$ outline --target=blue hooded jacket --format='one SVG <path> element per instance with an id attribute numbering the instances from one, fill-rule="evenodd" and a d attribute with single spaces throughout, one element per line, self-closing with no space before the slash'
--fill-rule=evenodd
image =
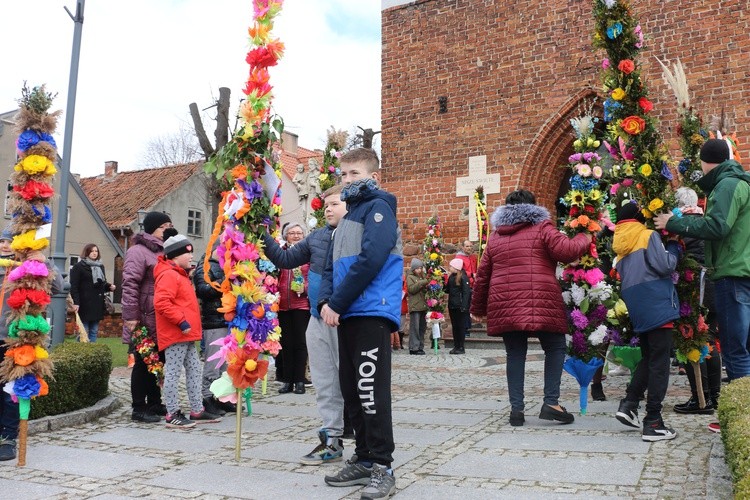
<path id="1" fill-rule="evenodd" d="M 397 203 L 395 196 L 380 189 L 372 179 L 358 181 L 346 187 L 342 193 L 342 200 L 347 202 L 348 213 L 339 223 L 334 233 L 321 283 L 318 301 L 318 309 L 327 303 L 332 310 L 340 314 L 341 318 L 368 316 L 382 317 L 392 322 L 397 329 L 400 325 L 403 261 L 401 236 L 396 217 Z"/>

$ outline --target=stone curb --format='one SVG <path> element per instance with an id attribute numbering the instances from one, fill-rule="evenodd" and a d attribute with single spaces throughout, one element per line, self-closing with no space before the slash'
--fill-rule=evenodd
<path id="1" fill-rule="evenodd" d="M 33 435 L 39 433 L 56 430 L 67 427 L 91 422 L 111 413 L 118 408 L 122 406 L 122 402 L 115 396 L 110 394 L 92 406 L 71 412 L 57 415 L 44 417 L 36 420 L 30 420 L 28 424 L 28 434 Z"/>

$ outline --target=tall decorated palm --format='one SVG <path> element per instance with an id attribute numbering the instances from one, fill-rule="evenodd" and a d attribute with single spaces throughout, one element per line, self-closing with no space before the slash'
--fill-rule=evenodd
<path id="1" fill-rule="evenodd" d="M 339 160 L 345 151 L 348 135 L 346 131 L 335 130 L 332 126 L 327 133 L 327 141 L 323 156 L 323 164 L 319 169 L 318 175 L 321 194 L 311 200 L 312 216 L 308 219 L 308 224 L 311 229 L 324 226 L 325 222 L 323 193 L 328 189 L 339 183 L 341 174 Z"/>
<path id="2" fill-rule="evenodd" d="M 440 223 L 438 216 L 432 216 L 427 221 L 427 229 L 424 241 L 424 260 L 426 272 L 426 277 L 429 281 L 426 293 L 426 301 L 428 309 L 426 316 L 426 320 L 432 340 L 432 344 L 435 354 L 438 350 L 438 343 L 441 336 L 441 325 L 445 320 L 445 309 L 444 274 L 442 266 L 444 259 L 442 248 L 442 239 Z"/>
<path id="3" fill-rule="evenodd" d="M 642 28 L 633 15 L 628 0 L 594 0 L 595 31 L 594 46 L 607 51 L 602 63 L 602 80 L 607 97 L 604 103 L 604 120 L 606 124 L 606 145 L 613 162 L 611 177 L 615 208 L 634 199 L 642 207 L 647 226 L 653 228 L 652 217 L 674 205 L 673 187 L 677 184 L 668 153 L 656 128 L 656 120 L 651 113 L 655 105 L 648 99 L 647 88 L 641 77 L 641 71 L 637 59 L 644 43 Z M 703 312 L 699 300 L 699 288 L 695 278 L 700 272 L 700 266 L 693 258 L 682 258 L 673 277 L 680 300 L 680 318 L 674 322 L 676 355 L 679 360 L 697 365 L 708 353 L 708 330 L 701 318 Z"/>
<path id="4" fill-rule="evenodd" d="M 276 269 L 263 253 L 262 234 L 267 230 L 278 233 L 278 218 L 281 212 L 280 169 L 279 157 L 274 148 L 283 130 L 283 120 L 271 115 L 272 88 L 269 82 L 268 68 L 277 64 L 283 54 L 284 44 L 271 36 L 274 20 L 281 10 L 282 0 L 254 0 L 253 24 L 248 31 L 251 45 L 246 60 L 250 67 L 245 90 L 246 98 L 240 109 L 241 125 L 232 138 L 206 165 L 205 170 L 216 177 L 225 189 L 209 247 L 218 239 L 218 259 L 225 276 L 223 283 L 211 284 L 223 294 L 221 311 L 228 324 L 228 336 L 218 341 L 221 349 L 208 360 L 227 365 L 227 370 L 211 386 L 211 391 L 220 400 L 238 403 L 238 410 L 244 398 L 250 415 L 252 390 L 258 380 L 264 380 L 268 369 L 267 357 L 279 353 L 281 332 L 278 320 L 278 285 Z M 239 461 L 241 456 L 241 411 L 237 410 L 235 458 Z M 206 283 L 211 283 L 208 274 L 210 252 L 206 252 Z"/>
<path id="5" fill-rule="evenodd" d="M 57 157 L 56 144 L 52 136 L 56 128 L 60 111 L 49 113 L 54 96 L 47 92 L 43 85 L 30 90 L 24 85 L 19 103 L 20 111 L 16 118 L 16 124 L 20 134 L 16 143 L 19 160 L 11 177 L 10 211 L 12 215 L 11 230 L 14 235 L 12 246 L 18 260 L 0 262 L 7 269 L 0 297 L 0 305 L 7 303 L 9 307 L 7 350 L 0 366 L 0 379 L 7 381 L 4 388 L 18 402 L 20 419 L 18 446 L 18 465 L 25 465 L 26 455 L 27 424 L 32 399 L 48 394 L 47 378 L 52 375 L 53 365 L 46 348 L 50 326 L 45 317 L 45 312 L 50 301 L 51 283 L 54 273 L 46 264 L 46 257 L 40 252 L 49 246 L 48 236 L 52 220 L 50 205 L 53 194 L 53 175 L 57 172 L 54 163 Z"/>

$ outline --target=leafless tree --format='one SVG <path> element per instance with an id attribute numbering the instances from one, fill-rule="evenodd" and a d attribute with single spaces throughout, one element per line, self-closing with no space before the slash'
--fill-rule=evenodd
<path id="1" fill-rule="evenodd" d="M 373 148 L 373 140 L 375 135 L 380 134 L 380 131 L 373 131 L 373 129 L 369 128 L 366 129 L 360 126 L 356 126 L 359 132 L 355 131 L 356 132 L 350 135 L 349 149 L 360 148 L 358 147 L 369 148 Z"/>
<path id="2" fill-rule="evenodd" d="M 163 166 L 181 164 L 199 161 L 202 157 L 201 149 L 194 131 L 189 128 L 187 124 L 181 124 L 177 132 L 172 133 L 155 137 L 148 141 L 143 152 L 138 161 L 138 165 L 142 168 L 159 167 Z"/>

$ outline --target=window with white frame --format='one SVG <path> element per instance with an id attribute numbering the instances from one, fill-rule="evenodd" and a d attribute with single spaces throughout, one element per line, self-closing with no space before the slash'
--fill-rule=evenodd
<path id="1" fill-rule="evenodd" d="M 202 237 L 202 211 L 195 209 L 188 209 L 187 228 L 187 235 L 192 236 Z"/>
<path id="2" fill-rule="evenodd" d="M 70 273 L 70 269 L 80 260 L 80 257 L 77 255 L 70 255 L 69 258 L 70 263 L 69 266 L 69 271 Z"/>

